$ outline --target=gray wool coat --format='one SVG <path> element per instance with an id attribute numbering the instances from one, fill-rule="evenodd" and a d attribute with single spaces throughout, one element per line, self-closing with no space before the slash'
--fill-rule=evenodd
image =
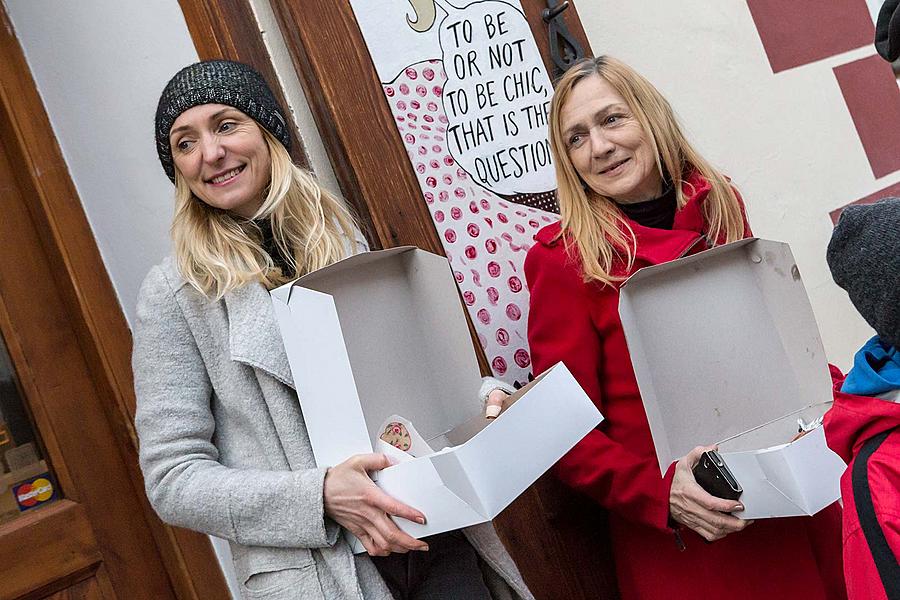
<path id="1" fill-rule="evenodd" d="M 392 596 L 367 555 L 353 555 L 338 526 L 323 513 L 324 470 L 316 466 L 268 292 L 260 284 L 242 286 L 219 301 L 208 301 L 183 281 L 171 256 L 149 272 L 140 292 L 134 336 L 133 362 L 137 400 L 136 426 L 140 443 L 140 462 L 150 503 L 165 522 L 229 539 L 243 599 L 386 600 Z M 490 522 L 464 530 L 480 557 L 485 578 L 495 600 L 533 599 Z"/>

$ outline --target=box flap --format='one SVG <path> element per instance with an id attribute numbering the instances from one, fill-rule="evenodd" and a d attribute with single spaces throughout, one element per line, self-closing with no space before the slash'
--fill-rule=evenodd
<path id="1" fill-rule="evenodd" d="M 419 538 L 484 522 L 489 518 L 480 513 L 462 498 L 456 495 L 445 483 L 438 471 L 431 457 L 421 457 L 395 465 L 378 473 L 378 486 L 389 495 L 424 513 L 427 521 L 424 526 L 401 518 L 394 519 L 398 526 L 411 535 Z"/>
<path id="2" fill-rule="evenodd" d="M 287 284 L 272 291 L 274 309 L 293 376 L 312 448 L 318 466 L 334 466 L 354 454 L 372 452 L 372 447 L 359 401 L 355 383 L 333 297 L 317 291 L 300 288 L 290 295 L 292 301 L 288 304 L 281 301 L 291 284 Z M 326 427 L 312 424 L 336 423 L 340 414 L 340 427 Z M 316 360 L 307 360 L 312 354 Z"/>
<path id="3" fill-rule="evenodd" d="M 768 467 L 772 465 L 760 463 L 758 451 L 745 451 L 747 452 L 722 453 L 723 458 L 731 471 L 744 490 L 740 500 L 745 507 L 744 511 L 734 513 L 739 517 L 745 519 L 798 516 L 808 514 L 795 498 L 789 496 L 781 481 L 776 478 L 778 474 Z"/>
<path id="4" fill-rule="evenodd" d="M 834 502 L 840 497 L 840 479 L 847 467 L 843 460 L 827 446 L 824 427 L 820 426 L 788 446 L 784 451 L 787 460 L 792 467 L 797 485 L 803 496 L 803 504 L 808 514 L 812 515 Z"/>
<path id="5" fill-rule="evenodd" d="M 657 452 L 661 471 L 696 446 L 726 439 L 802 408 L 831 398 L 831 383 L 823 348 L 812 310 L 788 244 L 751 238 L 668 263 L 639 270 L 620 290 L 620 315 Z"/>
<path id="6" fill-rule="evenodd" d="M 384 250 L 365 252 L 347 257 L 325 268 L 332 275 L 347 269 L 359 268 L 370 262 L 378 261 L 385 257 L 415 250 L 414 246 L 400 246 Z M 316 289 L 315 282 L 323 269 L 308 273 L 290 282 L 270 291 L 270 295 L 276 300 L 284 304 L 288 304 L 295 284 L 300 284 L 301 287 Z"/>
<path id="7" fill-rule="evenodd" d="M 479 496 L 459 459 L 459 455 L 451 450 L 443 451 L 429 457 L 434 467 L 445 486 L 486 520 L 492 518 L 483 505 Z"/>
<path id="8" fill-rule="evenodd" d="M 522 395 L 492 423 L 454 451 L 480 499 L 488 516 L 492 519 L 556 462 L 590 431 L 602 421 L 603 417 L 563 363 L 559 363 L 521 391 Z"/>
<path id="9" fill-rule="evenodd" d="M 306 274 L 294 281 L 293 284 L 312 289 L 317 289 L 318 281 L 327 281 L 346 271 L 354 271 L 363 268 L 372 263 L 377 263 L 408 252 L 424 252 L 413 246 L 400 246 L 382 250 L 364 252 L 350 256 L 324 268 Z"/>

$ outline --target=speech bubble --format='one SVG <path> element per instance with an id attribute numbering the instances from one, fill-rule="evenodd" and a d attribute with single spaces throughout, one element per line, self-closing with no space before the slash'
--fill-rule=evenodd
<path id="1" fill-rule="evenodd" d="M 439 26 L 439 38 L 447 80 L 443 90 L 444 109 L 449 122 L 447 137 L 450 152 L 459 165 L 468 172 L 474 181 L 489 190 L 502 195 L 545 192 L 555 189 L 556 184 L 549 144 L 547 122 L 553 89 L 525 16 L 518 8 L 498 0 L 483 0 L 458 8 L 443 0 L 436 3 L 448 13 Z"/>

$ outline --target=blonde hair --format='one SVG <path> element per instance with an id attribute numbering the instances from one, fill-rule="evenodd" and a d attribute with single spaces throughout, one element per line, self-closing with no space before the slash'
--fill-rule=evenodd
<path id="1" fill-rule="evenodd" d="M 634 232 L 613 199 L 590 190 L 578 175 L 569 157 L 567 145 L 562 132 L 560 114 L 576 84 L 593 75 L 598 75 L 622 96 L 642 129 L 653 151 L 661 177 L 667 175 L 675 190 L 677 206 L 681 209 L 687 201 L 682 189 L 685 176 L 695 169 L 710 183 L 711 189 L 703 205 L 710 244 L 740 240 L 744 231 L 743 216 L 735 191 L 726 178 L 700 155 L 686 139 L 668 102 L 652 84 L 630 67 L 615 58 L 602 56 L 581 60 L 570 68 L 558 81 L 551 105 L 549 134 L 558 183 L 558 196 L 561 212 L 562 235 L 569 251 L 575 246 L 580 255 L 585 282 L 594 281 L 610 285 L 625 279 L 612 273 L 615 258 L 624 258 L 628 269 L 633 266 L 636 243 Z"/>
<path id="2" fill-rule="evenodd" d="M 271 155 L 271 176 L 265 199 L 251 221 L 206 204 L 193 195 L 187 183 L 176 168 L 176 210 L 171 230 L 177 264 L 181 274 L 190 285 L 208 298 L 219 299 L 230 291 L 252 282 L 262 282 L 269 290 L 291 280 L 290 274 L 277 269 L 271 257 L 262 246 L 262 231 L 254 221 L 264 219 L 270 220 L 274 243 L 298 276 L 328 265 L 344 257 L 354 238 L 355 222 L 341 200 L 319 186 L 313 175 L 293 163 L 285 147 L 264 128 L 260 128 Z"/>

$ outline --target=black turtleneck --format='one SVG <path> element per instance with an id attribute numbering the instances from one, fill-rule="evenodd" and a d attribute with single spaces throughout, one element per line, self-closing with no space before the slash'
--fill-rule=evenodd
<path id="1" fill-rule="evenodd" d="M 292 268 L 289 262 L 275 241 L 272 229 L 271 222 L 268 218 L 265 218 L 254 221 L 261 231 L 261 243 L 262 247 L 270 256 L 275 266 L 281 270 L 283 275 L 287 277 L 292 277 L 296 275 L 294 268 Z"/>
<path id="2" fill-rule="evenodd" d="M 618 206 L 627 217 L 641 225 L 647 227 L 671 230 L 673 226 L 677 205 L 677 200 L 674 186 L 670 183 L 666 183 L 667 187 L 659 197 L 649 200 L 631 204 L 617 203 Z"/>

